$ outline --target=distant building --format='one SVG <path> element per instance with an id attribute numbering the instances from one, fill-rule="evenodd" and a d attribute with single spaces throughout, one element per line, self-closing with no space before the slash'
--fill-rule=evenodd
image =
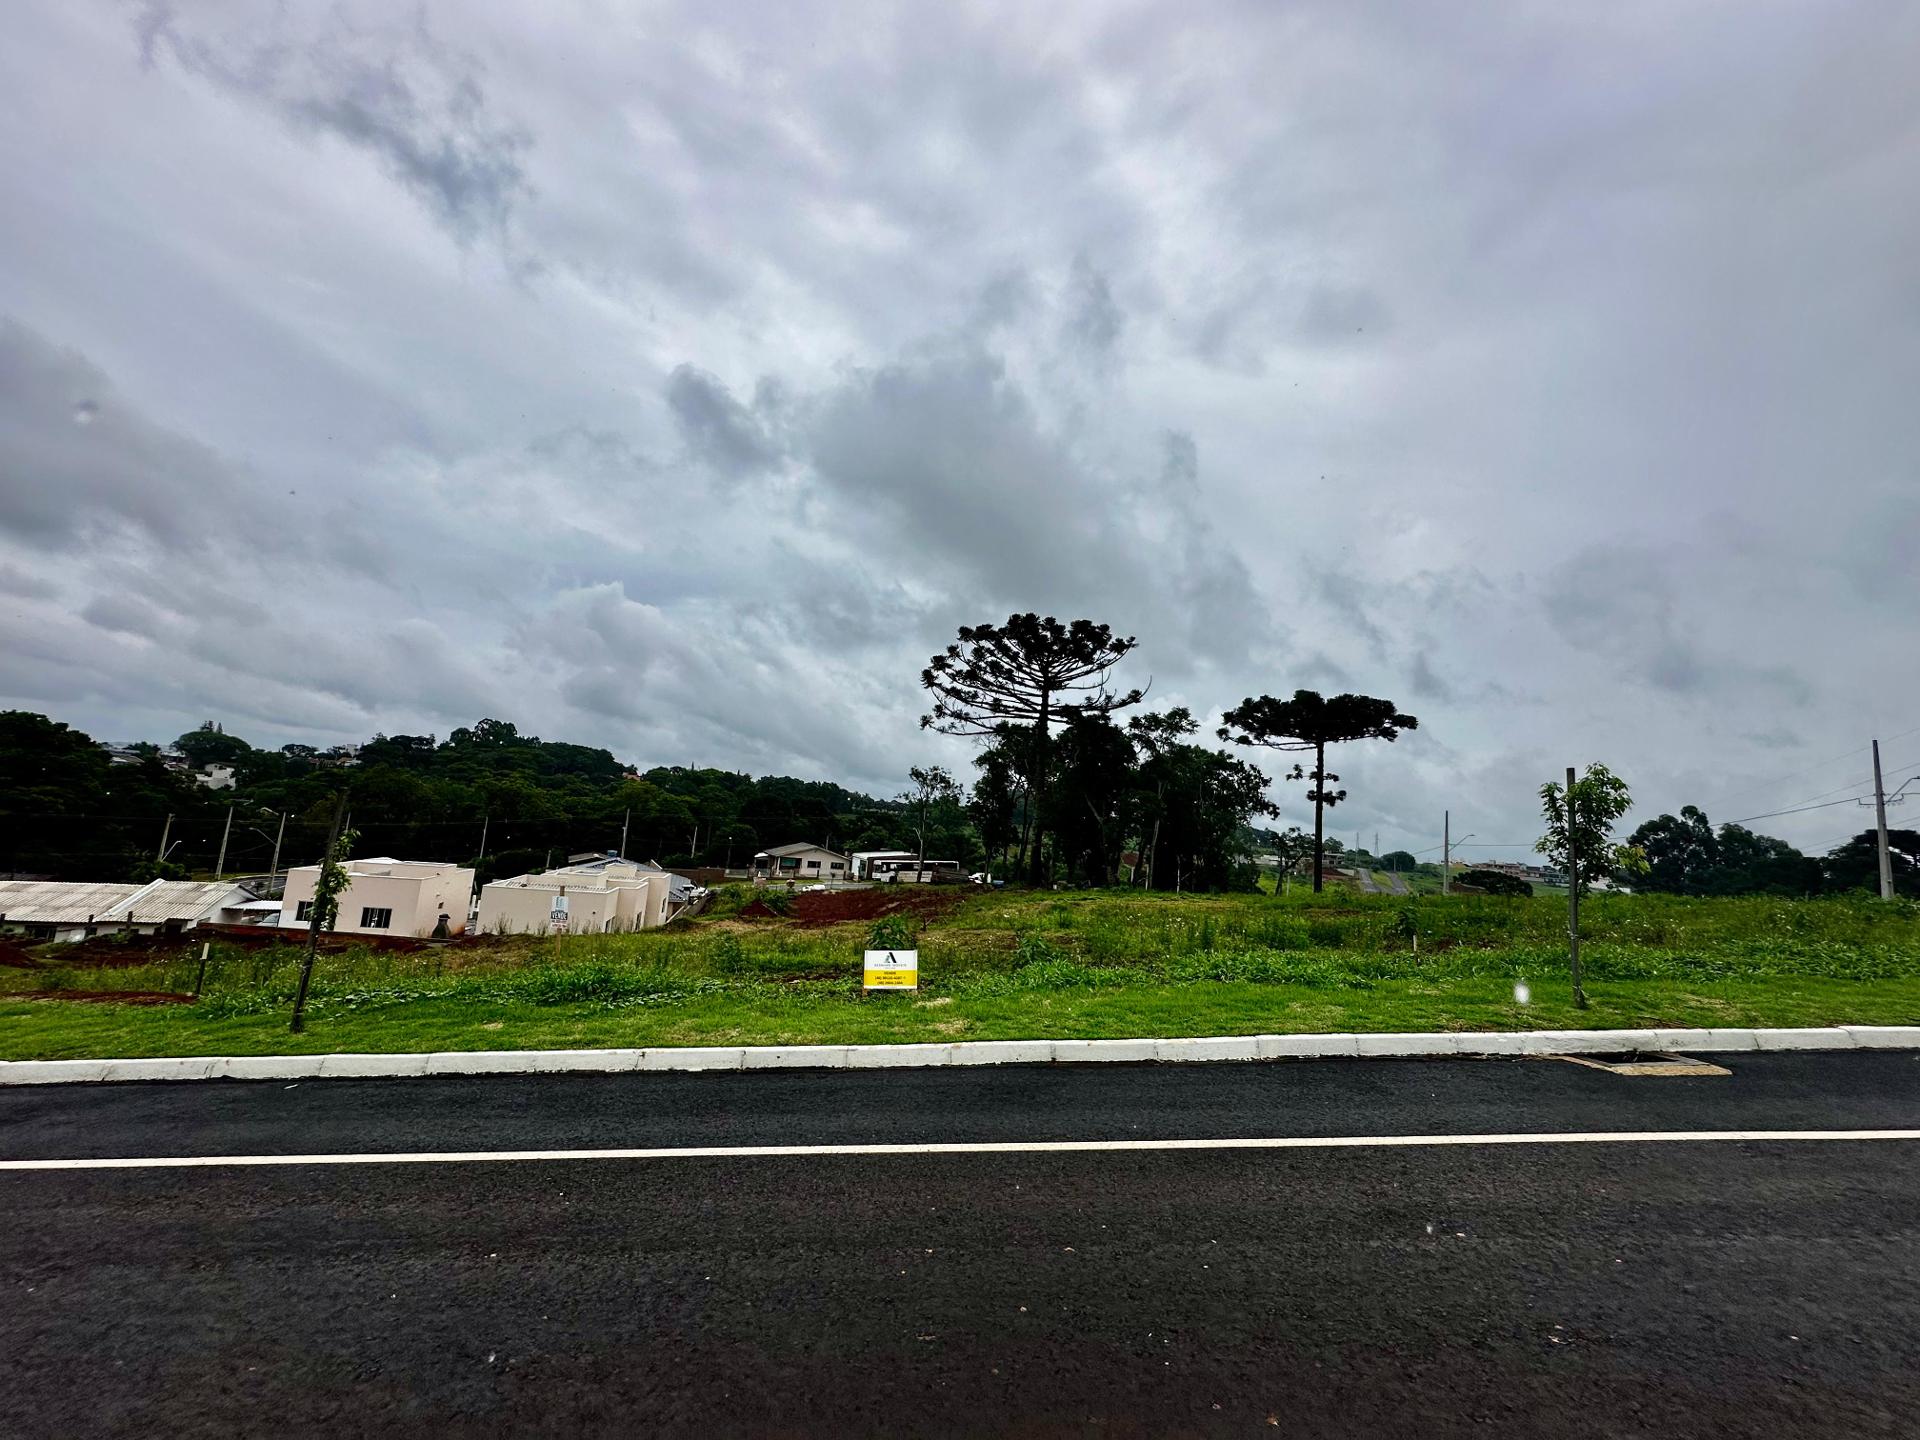
<path id="1" fill-rule="evenodd" d="M 466 929 L 475 875 L 473 870 L 448 863 L 405 861 L 382 857 L 344 861 L 350 882 L 340 895 L 334 932 L 429 938 L 445 915 L 449 934 L 460 934 Z M 288 869 L 278 922 L 285 927 L 309 926 L 320 866 L 310 865 Z"/>
<path id="2" fill-rule="evenodd" d="M 245 906 L 255 898 L 248 889 L 231 881 L 213 882 L 157 880 L 143 884 L 58 881 L 0 881 L 0 929 L 23 933 L 37 940 L 78 941 L 94 934 L 132 932 L 147 934 L 186 930 L 205 922 L 240 923 L 246 920 Z"/>
<path id="3" fill-rule="evenodd" d="M 232 789 L 236 785 L 235 770 L 231 765 L 215 763 L 209 765 L 195 776 L 196 782 L 203 787 L 214 790 Z"/>
<path id="4" fill-rule="evenodd" d="M 847 879 L 850 873 L 849 857 L 814 844 L 800 842 L 780 846 L 756 853 L 753 859 L 753 868 L 756 878 L 821 880 L 826 879 Z"/>
<path id="5" fill-rule="evenodd" d="M 593 855 L 553 870 L 488 883 L 482 890 L 475 927 L 483 934 L 536 934 L 621 932 L 661 926 L 700 893 L 694 882 L 648 863 L 624 860 L 612 855 Z"/>
<path id="6" fill-rule="evenodd" d="M 877 851 L 854 852 L 851 856 L 850 877 L 857 880 L 870 880 L 875 878 L 875 867 L 883 862 L 913 861 L 916 852 L 897 850 L 875 850 Z"/>

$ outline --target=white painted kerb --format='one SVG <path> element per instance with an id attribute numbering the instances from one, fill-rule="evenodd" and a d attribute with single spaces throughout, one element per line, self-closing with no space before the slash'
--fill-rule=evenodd
<path id="1" fill-rule="evenodd" d="M 1039 1063 L 1202 1062 L 1321 1058 L 1498 1057 L 1653 1050 L 1691 1053 L 1768 1050 L 1920 1049 L 1920 1026 L 1854 1026 L 1810 1029 L 1691 1029 L 1274 1035 L 1098 1040 L 1036 1040 L 840 1046 L 718 1047 L 240 1057 L 0 1062 L 0 1085 L 144 1080 L 394 1078 L 418 1075 L 961 1066 Z"/>

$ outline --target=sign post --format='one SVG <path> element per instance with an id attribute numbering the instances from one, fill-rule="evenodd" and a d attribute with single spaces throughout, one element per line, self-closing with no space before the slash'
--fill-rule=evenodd
<path id="1" fill-rule="evenodd" d="M 869 950 L 864 951 L 863 990 L 917 990 L 917 950 Z"/>
<path id="2" fill-rule="evenodd" d="M 548 918 L 551 930 L 556 934 L 565 934 L 569 927 L 569 901 L 563 890 L 553 898 Z"/>

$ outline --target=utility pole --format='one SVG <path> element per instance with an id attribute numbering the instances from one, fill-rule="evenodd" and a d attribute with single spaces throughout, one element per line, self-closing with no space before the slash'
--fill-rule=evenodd
<path id="1" fill-rule="evenodd" d="M 624 812 L 619 851 L 619 857 L 624 860 L 628 837 L 631 810 L 629 806 Z"/>
<path id="2" fill-rule="evenodd" d="M 224 878 L 224 865 L 228 847 L 234 808 L 231 804 L 227 809 L 222 839 L 216 866 L 216 881 Z"/>
<path id="3" fill-rule="evenodd" d="M 1450 811 L 1443 811 L 1442 894 L 1450 894 Z"/>
<path id="4" fill-rule="evenodd" d="M 323 911 L 320 890 L 328 878 L 329 868 L 333 862 L 333 851 L 340 835 L 346 811 L 346 792 L 342 790 L 338 799 L 316 881 L 315 897 L 310 909 L 308 941 L 297 989 L 290 1028 L 292 1033 L 301 1033 L 304 1028 L 304 1008 L 316 955 Z"/>
<path id="5" fill-rule="evenodd" d="M 279 819 L 270 868 L 268 891 L 270 895 L 276 884 L 282 845 L 286 822 L 286 813 L 281 811 Z"/>
<path id="6" fill-rule="evenodd" d="M 1894 897 L 1894 892 L 1886 815 L 1886 803 L 1878 739 L 1872 741 L 1877 840 L 1878 871 L 1880 898 L 1891 901 Z"/>
<path id="7" fill-rule="evenodd" d="M 156 865 L 164 863 L 168 848 L 168 840 L 173 816 L 170 812 L 166 817 L 163 827 L 163 832 L 159 847 L 156 853 Z"/>
<path id="8" fill-rule="evenodd" d="M 1566 771 L 1565 820 L 1568 844 L 1570 965 L 1575 1007 L 1584 1011 L 1588 1006 L 1581 979 L 1578 918 L 1579 912 L 1579 863 L 1575 825 L 1575 768 L 1570 766 Z"/>
<path id="9" fill-rule="evenodd" d="M 484 858 L 487 853 L 487 841 L 490 822 L 490 813 L 483 812 L 483 830 L 480 844 L 479 857 Z"/>

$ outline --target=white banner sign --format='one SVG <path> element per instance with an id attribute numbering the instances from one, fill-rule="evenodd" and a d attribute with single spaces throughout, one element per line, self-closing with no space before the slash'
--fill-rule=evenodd
<path id="1" fill-rule="evenodd" d="M 912 990 L 917 989 L 917 950 L 866 950 L 864 957 L 863 987 L 868 990 L 883 989 Z"/>

